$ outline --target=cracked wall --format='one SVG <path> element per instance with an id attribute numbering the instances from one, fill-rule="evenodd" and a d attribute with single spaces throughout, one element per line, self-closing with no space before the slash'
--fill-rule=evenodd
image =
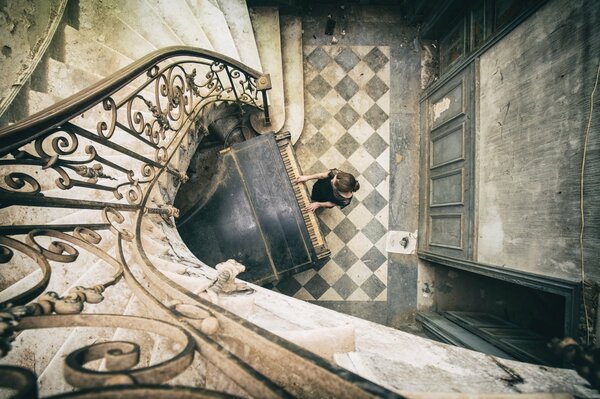
<path id="1" fill-rule="evenodd" d="M 590 98 L 598 65 L 600 49 L 600 33 L 597 28 L 600 17 L 600 2 L 558 0 L 549 2 L 482 56 L 480 70 L 480 121 L 477 150 L 479 228 L 477 258 L 479 262 L 513 268 L 542 275 L 574 280 L 581 280 L 579 233 L 581 225 L 580 202 L 580 181 L 585 131 L 590 113 Z M 598 183 L 600 159 L 598 153 L 600 142 L 598 132 L 599 118 L 596 110 L 589 135 L 584 183 L 584 204 L 586 223 L 583 242 L 588 276 L 597 281 L 600 277 L 598 265 L 600 242 Z"/>

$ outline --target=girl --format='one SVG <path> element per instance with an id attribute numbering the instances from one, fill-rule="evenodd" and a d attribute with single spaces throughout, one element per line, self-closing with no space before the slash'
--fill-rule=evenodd
<path id="1" fill-rule="evenodd" d="M 353 193 L 359 189 L 360 185 L 353 175 L 336 169 L 332 169 L 327 172 L 320 173 L 312 175 L 303 175 L 298 177 L 294 182 L 297 184 L 313 179 L 319 179 L 313 186 L 311 196 L 312 202 L 305 208 L 312 212 L 320 208 L 331 208 L 337 205 L 343 208 L 350 204 L 353 197 Z"/>

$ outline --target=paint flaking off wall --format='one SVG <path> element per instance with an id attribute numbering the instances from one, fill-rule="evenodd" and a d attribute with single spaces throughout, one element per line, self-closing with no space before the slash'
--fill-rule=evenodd
<path id="1" fill-rule="evenodd" d="M 447 111 L 450 107 L 451 100 L 446 97 L 444 98 L 433 105 L 434 119 L 435 120 L 439 118 L 443 113 L 443 112 Z"/>

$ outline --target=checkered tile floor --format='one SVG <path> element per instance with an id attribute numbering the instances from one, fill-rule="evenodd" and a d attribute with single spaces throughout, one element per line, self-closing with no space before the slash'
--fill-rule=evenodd
<path id="1" fill-rule="evenodd" d="M 336 167 L 357 176 L 361 186 L 350 205 L 342 210 L 338 208 L 319 210 L 318 216 L 333 256 L 320 270 L 311 269 L 280 281 L 274 289 L 300 299 L 315 301 L 387 301 L 387 254 L 385 250 L 385 236 L 388 226 L 389 158 L 390 54 L 387 46 L 304 46 L 305 98 L 305 124 L 303 133 L 295 147 L 296 155 L 305 174 L 317 173 Z"/>

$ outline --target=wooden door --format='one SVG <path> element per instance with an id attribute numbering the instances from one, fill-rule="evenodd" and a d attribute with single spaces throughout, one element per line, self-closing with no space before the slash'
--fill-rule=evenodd
<path id="1" fill-rule="evenodd" d="M 474 142 L 474 67 L 472 64 L 421 102 L 421 127 L 422 131 L 421 152 L 421 176 L 420 227 L 421 235 L 419 251 L 463 259 L 472 259 L 474 238 L 473 236 Z"/>

